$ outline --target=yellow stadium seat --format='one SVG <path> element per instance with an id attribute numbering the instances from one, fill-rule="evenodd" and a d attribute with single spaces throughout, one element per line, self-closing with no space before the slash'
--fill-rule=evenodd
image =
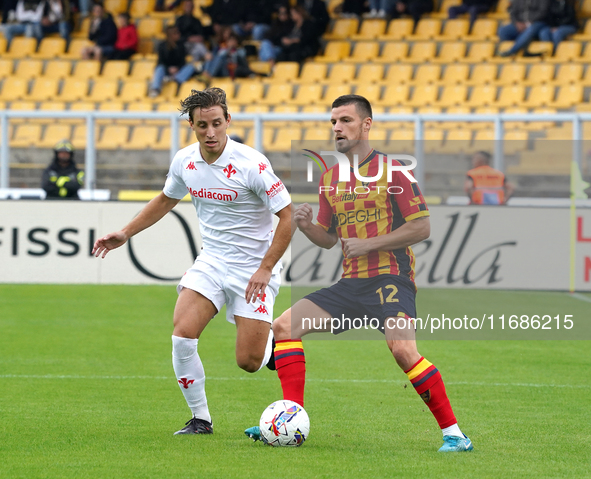
<path id="1" fill-rule="evenodd" d="M 582 43 L 578 41 L 563 41 L 559 43 L 555 53 L 552 57 L 548 58 L 547 61 L 558 63 L 563 63 L 573 61 L 577 61 L 581 55 L 582 51 Z"/>
<path id="2" fill-rule="evenodd" d="M 82 101 L 78 101 L 71 103 L 69 110 L 75 112 L 83 112 L 92 111 L 96 110 L 96 106 L 94 102 Z M 81 118 L 73 118 L 75 119 L 61 120 L 63 122 L 78 124 L 84 123 L 84 120 Z"/>
<path id="3" fill-rule="evenodd" d="M 93 46 L 92 42 L 86 38 L 73 38 L 69 45 L 68 50 L 65 54 L 61 55 L 61 58 L 80 59 L 82 54 L 83 49 L 88 46 Z"/>
<path id="4" fill-rule="evenodd" d="M 145 113 L 148 112 L 152 112 L 154 104 L 149 101 L 135 101 L 127 103 L 125 111 L 130 112 L 141 112 Z M 118 120 L 119 123 L 124 124 L 128 124 L 137 125 L 139 120 L 137 119 L 132 119 L 128 120 Z"/>
<path id="5" fill-rule="evenodd" d="M 465 64 L 452 64 L 446 66 L 441 79 L 441 83 L 446 85 L 457 84 L 462 84 L 466 83 L 468 78 L 469 72 L 469 66 Z"/>
<path id="6" fill-rule="evenodd" d="M 525 95 L 525 87 L 521 85 L 513 85 L 511 86 L 505 86 L 501 88 L 500 93 L 495 105 L 501 108 L 519 105 L 523 103 Z"/>
<path id="7" fill-rule="evenodd" d="M 508 11 L 510 6 L 511 0 L 500 0 L 496 3 L 496 7 L 494 12 L 488 12 L 487 17 L 499 19 L 509 19 L 509 13 Z"/>
<path id="8" fill-rule="evenodd" d="M 177 98 L 178 88 L 178 84 L 173 81 L 169 81 L 171 82 L 164 83 L 161 89 L 160 93 L 158 97 L 154 98 L 154 101 L 159 102 L 166 101 L 166 102 L 175 100 Z"/>
<path id="9" fill-rule="evenodd" d="M 71 141 L 76 149 L 82 149 L 86 147 L 87 141 L 87 130 L 85 124 L 79 124 L 77 125 L 73 125 L 71 137 Z M 95 134 L 95 141 L 96 139 L 96 132 Z"/>
<path id="10" fill-rule="evenodd" d="M 4 54 L 6 52 L 7 42 L 5 38 L 4 37 L 0 37 L 0 54 Z"/>
<path id="11" fill-rule="evenodd" d="M 407 57 L 409 48 L 409 44 L 406 42 L 389 42 L 384 45 L 380 57 L 379 57 L 373 61 L 384 63 L 395 63 L 400 61 L 404 61 Z"/>
<path id="12" fill-rule="evenodd" d="M 51 60 L 46 63 L 44 74 L 46 78 L 62 79 L 71 75 L 72 65 L 70 61 L 64 60 Z"/>
<path id="13" fill-rule="evenodd" d="M 442 107 L 449 107 L 463 105 L 467 97 L 468 92 L 468 88 L 463 85 L 450 85 L 443 88 L 440 99 L 437 101 L 436 105 Z"/>
<path id="14" fill-rule="evenodd" d="M 10 142 L 10 146 L 18 148 L 25 148 L 37 146 L 41 138 L 41 132 L 42 126 L 38 124 L 23 123 L 16 125 L 13 139 Z"/>
<path id="15" fill-rule="evenodd" d="M 475 42 L 471 44 L 471 45 L 466 56 L 462 59 L 460 61 L 468 63 L 472 63 L 477 64 L 490 59 L 494 58 L 495 44 L 492 42 Z"/>
<path id="16" fill-rule="evenodd" d="M 152 148 L 156 145 L 158 137 L 158 127 L 154 126 L 135 126 L 132 131 L 130 140 L 123 143 L 121 148 L 128 150 L 140 150 Z"/>
<path id="17" fill-rule="evenodd" d="M 72 76 L 78 79 L 83 79 L 85 80 L 98 78 L 101 65 L 100 61 L 94 60 L 80 60 L 75 64 Z"/>
<path id="18" fill-rule="evenodd" d="M 352 54 L 347 58 L 343 60 L 351 62 L 360 63 L 365 62 L 373 60 L 378 57 L 379 51 L 379 43 L 372 41 L 360 41 L 362 42 L 357 42 L 353 48 Z"/>
<path id="19" fill-rule="evenodd" d="M 526 69 L 526 65 L 521 63 L 510 63 L 502 66 L 500 74 L 496 84 L 503 85 L 521 84 L 525 77 Z"/>
<path id="20" fill-rule="evenodd" d="M 530 66 L 526 80 L 522 82 L 527 85 L 538 85 L 544 83 L 548 83 L 552 81 L 554 77 L 555 66 L 553 64 L 542 62 Z"/>
<path id="21" fill-rule="evenodd" d="M 13 71 L 13 60 L 9 59 L 0 58 L 0 79 L 8 77 L 12 75 Z"/>
<path id="22" fill-rule="evenodd" d="M 469 98 L 465 105 L 473 108 L 477 107 L 486 106 L 490 106 L 495 102 L 497 93 L 497 87 L 489 85 L 479 85 L 473 87 Z"/>
<path id="23" fill-rule="evenodd" d="M 300 84 L 297 88 L 297 90 L 293 98 L 287 102 L 291 104 L 300 105 L 305 105 L 317 103 L 319 102 L 322 94 L 322 85 L 316 84 Z"/>
<path id="24" fill-rule="evenodd" d="M 111 125 L 109 124 L 103 127 L 100 137 L 96 143 L 96 147 L 99 149 L 118 149 L 123 147 L 127 143 L 129 135 L 129 127 L 125 125 Z"/>
<path id="25" fill-rule="evenodd" d="M 257 104 L 263 97 L 264 89 L 264 85 L 260 83 L 256 82 L 250 82 L 248 83 L 244 83 L 240 85 L 238 92 L 235 98 L 235 102 L 240 105 Z"/>
<path id="26" fill-rule="evenodd" d="M 64 111 L 66 110 L 66 106 L 65 102 L 55 101 L 45 101 L 40 103 L 40 105 L 38 109 L 40 111 L 46 111 L 50 112 L 57 111 Z M 52 122 L 55 120 L 51 120 Z"/>
<path id="27" fill-rule="evenodd" d="M 278 62 L 274 67 L 272 72 L 272 76 L 264 80 L 266 81 L 264 82 L 277 83 L 291 82 L 297 79 L 299 73 L 300 67 L 299 62 Z"/>
<path id="28" fill-rule="evenodd" d="M 357 32 L 358 28 L 358 20 L 355 18 L 342 18 L 336 20 L 330 33 L 326 33 L 324 36 L 324 39 L 329 40 L 345 40 L 349 38 Z"/>
<path id="29" fill-rule="evenodd" d="M 158 18 L 148 17 L 140 20 L 137 27 L 138 37 L 140 38 L 155 39 L 163 39 L 164 37 L 162 20 Z M 137 0 L 133 0 L 132 4 L 136 2 Z"/>
<path id="30" fill-rule="evenodd" d="M 351 94 L 352 90 L 352 86 L 348 84 L 332 84 L 327 87 L 322 99 L 322 102 L 326 104 L 331 105 L 334 100 L 339 97 L 345 95 Z"/>
<path id="31" fill-rule="evenodd" d="M 274 105 L 287 102 L 291 99 L 292 95 L 292 84 L 284 84 L 278 83 L 269 85 L 265 96 L 259 100 L 261 104 L 270 105 Z"/>
<path id="32" fill-rule="evenodd" d="M 520 59 L 521 62 L 532 63 L 536 63 L 542 60 L 540 58 L 547 58 L 550 62 L 554 46 L 552 42 L 547 42 L 535 41 L 530 44 L 528 50 L 532 53 L 538 53 L 542 55 L 541 57 L 534 57 L 530 58 L 522 57 Z"/>
<path id="33" fill-rule="evenodd" d="M 88 97 L 89 100 L 98 102 L 102 102 L 108 100 L 113 100 L 117 96 L 118 86 L 118 82 L 115 80 L 111 80 L 95 79 L 91 91 Z"/>
<path id="34" fill-rule="evenodd" d="M 417 68 L 413 82 L 417 84 L 423 84 L 436 83 L 439 81 L 441 74 L 441 66 L 437 65 L 424 64 L 417 67 Z"/>
<path id="35" fill-rule="evenodd" d="M 27 98 L 34 101 L 43 101 L 52 99 L 57 96 L 59 84 L 59 80 L 50 78 L 39 77 L 34 80 L 33 85 L 29 94 Z"/>
<path id="36" fill-rule="evenodd" d="M 251 61 L 249 64 L 250 69 L 255 73 L 259 75 L 267 76 L 271 73 L 272 67 L 272 65 L 270 61 L 267 62 L 263 61 Z"/>
<path id="37" fill-rule="evenodd" d="M 459 5 L 462 3 L 461 0 L 441 0 L 439 7 L 436 12 L 431 12 L 431 16 L 438 18 L 447 19 L 449 15 L 448 11 L 450 7 Z"/>
<path id="38" fill-rule="evenodd" d="M 406 64 L 398 64 L 394 65 L 390 65 L 386 74 L 384 82 L 386 85 L 393 84 L 403 84 L 410 83 L 412 78 L 413 72 L 413 66 Z"/>
<path id="39" fill-rule="evenodd" d="M 282 128 L 278 128 L 275 138 L 272 143 L 268 146 L 267 150 L 271 152 L 282 151 L 287 152 L 291 150 L 292 141 L 300 141 L 302 136 L 301 128 L 297 127 L 284 127 Z"/>
<path id="40" fill-rule="evenodd" d="M 414 28 L 414 24 L 413 20 L 408 18 L 402 19 L 395 19 L 390 21 L 389 25 L 386 33 L 378 36 L 379 41 L 397 41 L 405 39 L 411 36 Z"/>
<path id="41" fill-rule="evenodd" d="M 365 83 L 361 83 L 356 86 L 355 94 L 365 97 L 371 104 L 379 102 L 382 87 L 378 84 Z"/>
<path id="42" fill-rule="evenodd" d="M 131 6 L 129 10 L 129 14 L 134 18 L 139 18 L 147 16 L 154 11 L 155 5 L 155 0 L 134 0 L 131 2 Z"/>
<path id="43" fill-rule="evenodd" d="M 526 114 L 529 110 L 524 106 L 515 106 L 513 107 L 505 108 L 503 113 L 508 114 Z M 526 122 L 518 121 L 505 121 L 504 124 L 504 130 L 510 130 L 520 128 L 524 128 Z"/>
<path id="44" fill-rule="evenodd" d="M 464 129 L 460 129 L 456 130 L 452 130 L 447 132 L 445 143 L 441 146 L 441 151 L 445 153 L 464 153 L 471 150 L 472 135 L 472 131 Z"/>
<path id="45" fill-rule="evenodd" d="M 436 85 L 418 85 L 414 87 L 412 94 L 409 100 L 408 105 L 414 107 L 419 107 L 429 105 L 433 105 L 437 100 L 439 87 Z"/>
<path id="46" fill-rule="evenodd" d="M 528 132 L 523 130 L 514 130 L 512 131 L 506 131 L 504 138 L 504 148 L 505 154 L 515 154 L 519 152 L 527 150 L 528 138 Z"/>
<path id="47" fill-rule="evenodd" d="M 522 103 L 523 106 L 530 108 L 549 105 L 554 99 L 555 89 L 553 85 L 545 84 L 535 85 L 531 87 L 527 100 Z"/>
<path id="48" fill-rule="evenodd" d="M 475 151 L 494 151 L 495 134 L 494 129 L 483 129 L 476 132 L 474 138 L 471 148 Z"/>
<path id="49" fill-rule="evenodd" d="M 28 89 L 28 80 L 22 78 L 14 77 L 9 77 L 3 80 L 2 89 L 0 93 L 0 101 L 9 101 L 21 99 L 27 95 Z"/>
<path id="50" fill-rule="evenodd" d="M 124 81 L 118 98 L 120 101 L 127 102 L 131 102 L 143 100 L 147 97 L 148 87 L 146 81 Z"/>
<path id="51" fill-rule="evenodd" d="M 46 37 L 42 39 L 37 52 L 30 55 L 35 58 L 48 59 L 57 58 L 61 56 L 65 53 L 66 49 L 66 40 L 62 38 L 56 37 Z"/>
<path id="52" fill-rule="evenodd" d="M 441 22 L 439 19 L 429 18 L 422 18 L 418 23 L 414 33 L 409 39 L 416 40 L 428 40 L 433 39 L 439 35 L 441 31 Z"/>
<path id="53" fill-rule="evenodd" d="M 262 105 L 258 103 L 253 103 L 255 104 L 250 104 L 242 106 L 242 112 L 247 113 L 267 113 L 271 110 L 269 105 Z"/>
<path id="54" fill-rule="evenodd" d="M 583 0 L 580 5 L 581 5 L 579 12 L 579 15 L 584 18 L 590 18 L 591 16 L 591 0 Z"/>
<path id="55" fill-rule="evenodd" d="M 388 85 L 384 90 L 382 98 L 377 101 L 377 105 L 388 106 L 393 106 L 407 104 L 408 99 L 410 90 L 408 85 Z"/>
<path id="56" fill-rule="evenodd" d="M 347 41 L 329 41 L 326 46 L 323 55 L 314 57 L 314 61 L 319 61 L 331 63 L 338 62 L 350 56 L 350 43 Z"/>
<path id="57" fill-rule="evenodd" d="M 384 77 L 384 66 L 381 64 L 365 64 L 360 67 L 355 80 L 358 82 L 365 82 L 372 83 L 381 82 Z"/>
<path id="58" fill-rule="evenodd" d="M 156 61 L 150 60 L 142 60 L 140 61 L 134 61 L 132 66 L 130 75 L 130 79 L 137 80 L 150 80 L 153 76 L 156 65 Z"/>
<path id="59" fill-rule="evenodd" d="M 57 97 L 58 100 L 68 102 L 74 102 L 81 99 L 86 98 L 88 90 L 88 81 L 85 79 L 80 79 L 73 77 L 67 77 L 63 82 L 61 90 Z"/>
<path id="60" fill-rule="evenodd" d="M 325 80 L 327 75 L 328 68 L 326 63 L 321 63 L 309 62 L 304 64 L 300 73 L 299 80 L 300 82 L 307 83 L 319 82 Z"/>
<path id="61" fill-rule="evenodd" d="M 354 64 L 344 63 L 331 64 L 332 65 L 328 74 L 327 81 L 331 83 L 342 83 L 351 82 L 355 75 L 356 66 Z"/>
<path id="62" fill-rule="evenodd" d="M 400 152 L 404 153 L 409 152 L 414 152 L 414 129 L 399 129 L 391 132 L 389 146 L 394 149 L 397 153 Z"/>
<path id="63" fill-rule="evenodd" d="M 178 90 L 177 97 L 178 100 L 183 100 L 191 95 L 192 90 L 202 91 L 206 88 L 205 84 L 196 80 L 189 80 L 181 84 Z M 234 85 L 231 80 L 227 81 L 226 79 L 220 79 L 220 82 L 212 82 L 212 86 L 223 88 L 226 93 L 227 101 L 234 101 Z"/>
<path id="64" fill-rule="evenodd" d="M 47 126 L 43 135 L 43 137 L 40 141 L 39 146 L 43 148 L 53 148 L 56 143 L 63 139 L 70 139 L 72 132 L 72 126 L 67 124 L 59 123 L 54 123 Z"/>
<path id="65" fill-rule="evenodd" d="M 128 76 L 129 72 L 130 62 L 126 60 L 108 60 L 104 65 L 101 74 L 101 78 L 108 79 L 122 79 Z"/>
<path id="66" fill-rule="evenodd" d="M 410 63 L 421 63 L 432 60 L 435 56 L 436 50 L 436 42 L 415 42 L 412 46 L 408 57 L 406 61 Z"/>
<path id="67" fill-rule="evenodd" d="M 298 106 L 290 104 L 282 104 L 280 105 L 275 105 L 273 108 L 273 112 L 278 113 L 297 113 L 299 110 Z"/>
<path id="68" fill-rule="evenodd" d="M 35 53 L 37 46 L 37 41 L 35 38 L 21 37 L 14 37 L 11 43 L 8 51 L 2 55 L 5 58 L 11 58 L 18 59 L 28 57 Z"/>
<path id="69" fill-rule="evenodd" d="M 486 84 L 492 84 L 496 83 L 498 67 L 494 64 L 489 64 L 486 63 L 475 65 L 472 71 L 468 84 L 474 85 L 476 86 Z"/>
<path id="70" fill-rule="evenodd" d="M 583 64 L 579 63 L 566 63 L 558 66 L 558 70 L 556 76 L 555 83 L 559 85 L 563 85 L 571 83 L 578 83 L 583 75 Z M 591 73 L 591 69 L 587 68 L 587 72 Z M 587 84 L 584 80 L 583 84 Z"/>
<path id="71" fill-rule="evenodd" d="M 572 85 L 564 85 L 560 87 L 557 95 L 554 101 L 548 105 L 559 109 L 567 109 L 572 107 L 577 104 L 581 103 L 583 100 L 583 86 L 578 84 Z"/>
<path id="72" fill-rule="evenodd" d="M 155 48 L 154 41 L 150 38 L 139 38 L 137 53 L 132 56 L 132 60 L 141 59 L 152 59 L 156 60 L 157 55 L 154 51 L 154 46 Z"/>
<path id="73" fill-rule="evenodd" d="M 91 18 L 92 17 L 88 16 L 83 18 L 80 22 L 79 28 L 71 32 L 70 36 L 74 39 L 88 39 L 89 34 L 90 22 Z"/>
<path id="74" fill-rule="evenodd" d="M 498 21 L 494 19 L 486 18 L 478 18 L 475 22 L 469 35 L 466 40 L 473 42 L 487 40 L 495 40 L 496 42 L 497 37 L 498 25 Z"/>
<path id="75" fill-rule="evenodd" d="M 446 113 L 452 115 L 450 114 L 455 114 L 468 115 L 471 113 L 471 109 L 467 107 L 462 105 L 463 106 L 454 106 L 446 108 Z M 445 124 L 446 129 L 470 128 L 470 123 L 466 122 L 456 121 L 446 121 Z"/>
<path id="76" fill-rule="evenodd" d="M 40 76 L 43 66 L 43 61 L 39 60 L 24 59 L 19 61 L 14 73 L 15 76 L 26 79 L 31 79 Z"/>
<path id="77" fill-rule="evenodd" d="M 156 105 L 156 111 L 160 113 L 171 113 L 180 114 L 179 110 L 179 106 L 178 102 L 172 101 L 162 101 L 164 99 L 161 99 L 161 102 Z M 157 124 L 167 126 L 171 124 L 169 119 L 164 120 L 156 120 L 149 122 L 152 124 Z"/>
<path id="78" fill-rule="evenodd" d="M 332 133 L 330 129 L 325 126 L 324 127 L 320 127 L 306 128 L 303 136 L 302 141 L 307 142 L 311 141 L 318 142 L 324 142 L 328 144 L 332 142 Z"/>
<path id="79" fill-rule="evenodd" d="M 434 153 L 438 152 L 440 148 L 443 141 L 444 136 L 444 132 L 440 128 L 434 127 L 436 128 L 428 128 L 424 130 L 424 151 L 427 153 Z"/>
<path id="80" fill-rule="evenodd" d="M 466 42 L 444 42 L 441 47 L 438 56 L 431 60 L 432 61 L 439 63 L 449 64 L 460 60 L 464 58 L 466 54 Z"/>
<path id="81" fill-rule="evenodd" d="M 436 35 L 434 39 L 441 41 L 447 41 L 460 40 L 465 38 L 468 34 L 469 29 L 470 25 L 468 19 L 452 19 L 446 21 L 443 28 L 441 35 Z"/>
<path id="82" fill-rule="evenodd" d="M 31 101 L 12 101 L 10 105 L 10 110 L 15 111 L 33 111 L 37 108 L 35 102 Z M 29 120 L 22 118 L 15 118 L 10 121 L 15 124 L 20 123 L 28 123 Z M 37 120 L 35 123 L 39 123 Z"/>
<path id="83" fill-rule="evenodd" d="M 350 35 L 348 38 L 355 41 L 366 40 L 375 40 L 378 36 L 383 35 L 386 29 L 386 20 L 382 19 L 365 19 L 362 23 L 358 33 Z"/>
<path id="84" fill-rule="evenodd" d="M 127 11 L 127 0 L 105 0 L 104 3 L 105 10 L 115 16 L 120 13 L 123 13 Z"/>

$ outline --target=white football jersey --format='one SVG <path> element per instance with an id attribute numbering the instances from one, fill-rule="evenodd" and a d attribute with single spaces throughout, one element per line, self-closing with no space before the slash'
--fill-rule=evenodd
<path id="1" fill-rule="evenodd" d="M 227 138 L 227 143 L 221 156 L 211 165 L 207 164 L 200 155 L 199 143 L 193 144 L 179 151 L 172 161 L 163 192 L 167 197 L 181 199 L 189 192 L 197 212 L 203 244 L 203 250 L 200 255 L 201 261 L 212 257 L 227 263 L 252 265 L 261 261 L 270 246 L 273 236 L 273 215 L 291 203 L 290 195 L 282 182 L 274 173 L 268 159 L 264 155 L 250 147 Z M 278 263 L 276 270 L 282 267 Z"/>

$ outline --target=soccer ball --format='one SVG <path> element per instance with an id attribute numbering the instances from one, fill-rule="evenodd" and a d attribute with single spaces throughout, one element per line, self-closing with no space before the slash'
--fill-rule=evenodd
<path id="1" fill-rule="evenodd" d="M 268 406 L 262 414 L 260 420 L 260 425 L 261 439 L 264 443 L 275 447 L 284 446 L 288 446 L 297 447 L 303 444 L 308 436 L 310 427 L 309 417 L 305 410 L 301 406 L 294 402 L 289 400 L 279 400 Z"/>

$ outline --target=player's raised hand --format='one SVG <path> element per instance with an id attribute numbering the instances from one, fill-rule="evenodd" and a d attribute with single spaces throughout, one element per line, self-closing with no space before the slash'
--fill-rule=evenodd
<path id="1" fill-rule="evenodd" d="M 313 212 L 312 208 L 309 204 L 305 203 L 296 208 L 294 214 L 294 220 L 299 229 L 305 229 L 309 227 L 312 223 L 313 216 Z"/>
<path id="2" fill-rule="evenodd" d="M 346 258 L 350 258 L 362 256 L 368 254 L 371 250 L 368 243 L 366 239 L 354 238 L 340 238 L 343 245 L 343 252 Z"/>
<path id="3" fill-rule="evenodd" d="M 111 233 L 103 237 L 98 239 L 95 243 L 93 248 L 92 253 L 96 257 L 102 256 L 103 259 L 109 251 L 117 248 L 125 244 L 128 238 L 126 234 L 122 230 L 117 232 Z"/>
<path id="4" fill-rule="evenodd" d="M 258 296 L 264 297 L 266 286 L 268 285 L 272 275 L 272 271 L 263 268 L 259 268 L 253 275 L 250 280 L 245 291 L 245 298 L 247 303 L 255 303 Z"/>

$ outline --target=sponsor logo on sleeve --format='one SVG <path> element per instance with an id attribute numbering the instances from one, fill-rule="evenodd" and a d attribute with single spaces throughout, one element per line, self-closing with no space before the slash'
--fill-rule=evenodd
<path id="1" fill-rule="evenodd" d="M 279 181 L 272 185 L 270 189 L 265 191 L 267 195 L 271 198 L 275 196 L 279 193 L 285 189 L 285 187 L 283 183 L 282 183 L 280 179 Z"/>

